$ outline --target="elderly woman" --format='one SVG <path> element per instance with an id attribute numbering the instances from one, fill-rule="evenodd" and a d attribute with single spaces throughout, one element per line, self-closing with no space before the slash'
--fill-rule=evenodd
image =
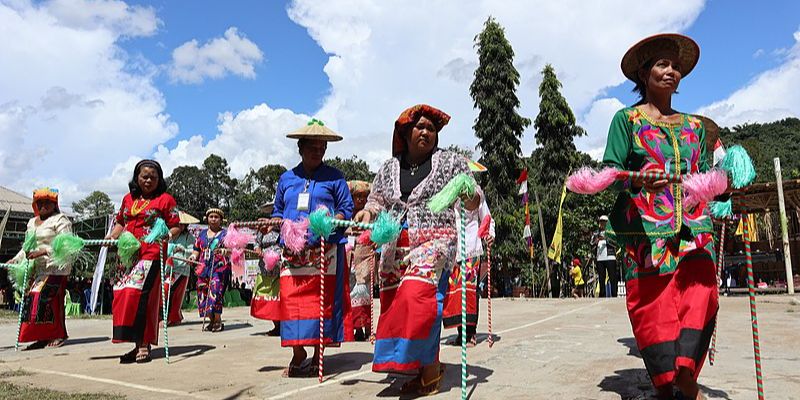
<path id="1" fill-rule="evenodd" d="M 206 211 L 206 219 L 208 223 L 208 228 L 201 231 L 195 242 L 191 259 L 199 261 L 202 265 L 197 276 L 197 299 L 199 316 L 203 318 L 208 317 L 210 322 L 204 329 L 205 331 L 220 332 L 225 329 L 221 319 L 223 308 L 224 297 L 231 275 L 231 266 L 227 251 L 224 247 L 223 242 L 227 232 L 221 225 L 224 218 L 224 212 L 217 208 L 211 208 Z"/>
<path id="2" fill-rule="evenodd" d="M 309 125 L 286 136 L 298 139 L 298 148 L 302 160 L 297 166 L 285 172 L 279 179 L 272 218 L 276 224 L 284 220 L 296 221 L 308 217 L 310 212 L 322 206 L 326 207 L 334 218 L 346 220 L 352 218 L 353 202 L 345 180 L 340 171 L 323 163 L 328 142 L 340 141 L 342 137 L 326 127 L 320 121 L 312 120 Z M 302 251 L 295 253 L 284 246 L 280 278 L 281 342 L 283 347 L 293 347 L 293 357 L 284 373 L 285 377 L 303 377 L 318 375 L 320 299 L 319 241 L 310 241 Z M 323 340 L 325 346 L 336 346 L 344 340 L 344 315 L 349 311 L 350 305 L 349 295 L 346 291 L 345 246 L 347 240 L 340 228 L 326 239 L 325 257 L 327 267 L 325 271 L 324 316 L 325 330 Z M 303 346 L 314 346 L 314 356 L 311 363 L 303 363 L 308 355 Z M 281 244 L 287 239 L 282 236 Z"/>
<path id="3" fill-rule="evenodd" d="M 714 261 L 713 229 L 707 203 L 687 208 L 683 203 L 682 185 L 659 181 L 629 180 L 617 183 L 615 188 L 620 192 L 612 210 L 606 236 L 624 250 L 623 264 L 627 292 L 626 303 L 635 338 L 648 372 L 660 398 L 671 399 L 675 385 L 687 399 L 703 398 L 696 381 L 704 361 L 714 326 L 718 303 Z M 641 99 L 636 105 L 617 111 L 611 123 L 604 159 L 605 164 L 622 170 L 657 171 L 679 174 L 702 172 L 708 169 L 704 125 L 699 119 L 672 109 L 672 98 L 682 79 L 692 71 L 699 59 L 699 47 L 691 38 L 676 34 L 661 34 L 644 39 L 629 49 L 622 61 L 623 74 L 634 82 Z"/>
<path id="4" fill-rule="evenodd" d="M 394 126 L 392 150 L 394 157 L 384 163 L 375 179 L 365 208 L 355 219 L 365 223 L 384 210 L 405 215 L 406 227 L 397 242 L 383 246 L 380 270 L 381 288 L 381 310 L 376 337 L 373 371 L 417 374 L 414 378 L 404 384 L 401 390 L 405 393 L 428 395 L 438 392 L 443 372 L 439 360 L 439 346 L 442 322 L 442 304 L 448 285 L 448 278 L 456 254 L 456 219 L 459 214 L 458 206 L 438 214 L 431 213 L 427 206 L 428 201 L 454 177 L 461 173 L 470 174 L 466 159 L 458 154 L 438 148 L 438 134 L 449 121 L 449 115 L 429 105 L 416 105 L 402 112 Z M 468 211 L 478 210 L 481 198 L 477 195 L 472 198 L 463 198 Z"/>
<path id="5" fill-rule="evenodd" d="M 370 284 L 370 269 L 375 269 L 375 253 L 371 246 L 361 244 L 356 242 L 356 237 L 360 232 L 352 229 L 348 231 L 353 248 L 348 254 L 348 260 L 352 270 L 350 282 L 352 287 L 350 292 L 352 325 L 355 330 L 354 341 L 365 341 L 371 331 L 371 312 L 372 288 Z M 370 183 L 356 180 L 348 182 L 356 213 L 364 209 L 370 190 Z"/>
<path id="6" fill-rule="evenodd" d="M 137 347 L 120 357 L 120 363 L 126 364 L 151 362 L 150 345 L 157 345 L 159 310 L 161 306 L 160 288 L 161 252 L 166 250 L 157 242 L 152 244 L 142 243 L 139 252 L 139 261 L 114 285 L 112 310 L 113 318 L 113 343 L 134 342 Z M 116 217 L 116 224 L 107 239 L 116 239 L 126 230 L 141 240 L 149 233 L 158 217 L 163 219 L 169 228 L 169 238 L 176 237 L 181 231 L 179 217 L 175 199 L 167 192 L 167 186 L 160 164 L 152 160 L 142 160 L 135 166 L 132 180 L 129 184 L 129 193 L 124 196 L 120 209 Z"/>
<path id="7" fill-rule="evenodd" d="M 28 221 L 27 232 L 34 232 L 37 242 L 37 248 L 27 253 L 22 250 L 9 262 L 17 264 L 27 260 L 33 260 L 33 283 L 25 296 L 19 342 L 35 342 L 26 347 L 27 351 L 46 347 L 60 347 L 67 337 L 64 309 L 65 289 L 71 270 L 69 265 L 61 267 L 53 265 L 51 257 L 53 240 L 59 233 L 71 233 L 71 223 L 67 217 L 60 212 L 58 204 L 58 190 L 53 188 L 41 188 L 34 191 L 32 208 L 35 216 Z M 24 290 L 28 289 L 26 281 Z"/>

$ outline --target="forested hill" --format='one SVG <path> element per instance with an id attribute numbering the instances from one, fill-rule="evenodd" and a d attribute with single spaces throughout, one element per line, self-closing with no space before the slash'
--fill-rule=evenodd
<path id="1" fill-rule="evenodd" d="M 720 135 L 725 146 L 739 144 L 745 147 L 753 159 L 758 174 L 757 182 L 775 181 L 773 158 L 780 157 L 781 167 L 784 179 L 793 179 L 800 178 L 800 119 L 794 118 L 787 118 L 782 120 L 764 124 L 747 124 L 721 129 Z"/>

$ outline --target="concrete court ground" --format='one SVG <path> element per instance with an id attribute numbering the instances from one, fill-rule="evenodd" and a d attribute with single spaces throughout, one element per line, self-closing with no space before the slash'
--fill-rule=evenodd
<path id="1" fill-rule="evenodd" d="M 119 365 L 117 357 L 131 348 L 128 344 L 112 345 L 110 319 L 76 319 L 67 321 L 70 338 L 63 348 L 14 353 L 15 320 L 0 321 L 0 373 L 22 369 L 31 375 L 5 378 L 9 382 L 71 392 L 103 392 L 120 394 L 132 399 L 344 399 L 397 398 L 404 377 L 371 373 L 372 346 L 368 343 L 345 343 L 341 348 L 326 350 L 325 369 L 327 380 L 320 385 L 316 378 L 300 379 L 280 378 L 291 352 L 279 347 L 279 339 L 263 335 L 273 324 L 251 318 L 247 307 L 225 309 L 226 331 L 216 334 L 201 332 L 201 319 L 188 311 L 183 325 L 169 329 L 170 365 L 165 364 L 163 347 L 154 350 L 152 363 L 140 365 Z M 486 300 L 482 299 L 478 347 L 469 350 L 469 394 L 471 399 L 647 399 L 653 392 L 631 334 L 623 298 L 611 299 L 495 299 L 493 303 L 493 329 L 497 338 L 493 349 L 486 346 Z M 800 399 L 800 300 L 787 296 L 758 296 L 758 306 L 766 397 L 770 399 Z M 722 297 L 716 365 L 705 365 L 700 380 L 703 390 L 712 399 L 756 399 L 755 379 L 748 299 L 744 297 Z M 442 345 L 441 359 L 447 367 L 441 393 L 432 398 L 455 399 L 460 398 L 460 349 Z M 443 333 L 443 341 L 455 334 L 453 329 Z"/>

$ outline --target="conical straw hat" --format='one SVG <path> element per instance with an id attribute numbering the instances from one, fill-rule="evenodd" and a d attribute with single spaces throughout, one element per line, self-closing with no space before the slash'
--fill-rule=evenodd
<path id="1" fill-rule="evenodd" d="M 304 138 L 333 142 L 339 141 L 343 139 L 340 135 L 327 127 L 325 125 L 321 120 L 313 119 L 307 123 L 307 125 L 292 132 L 287 134 L 287 138 L 298 139 Z"/>

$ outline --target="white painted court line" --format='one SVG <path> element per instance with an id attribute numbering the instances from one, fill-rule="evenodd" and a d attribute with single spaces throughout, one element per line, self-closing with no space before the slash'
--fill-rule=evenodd
<path id="1" fill-rule="evenodd" d="M 26 367 L 21 367 L 25 370 L 37 373 L 55 375 L 91 381 L 130 388 L 150 392 L 166 394 L 206 400 L 211 398 L 197 394 L 181 391 L 153 387 L 125 382 L 115 380 L 111 379 L 101 378 L 86 375 L 69 373 L 58 371 L 48 370 Z"/>
<path id="2" fill-rule="evenodd" d="M 340 378 L 334 378 L 326 380 L 322 383 L 296 389 L 275 395 L 267 399 L 269 400 L 275 400 L 287 398 L 302 392 L 319 388 L 344 381 L 346 381 L 356 377 L 362 376 L 372 372 L 370 363 L 367 370 L 360 371 Z M 533 326 L 567 315 L 592 307 L 607 300 L 600 300 L 591 304 L 568 311 L 557 314 L 549 317 L 516 327 L 497 332 L 492 333 L 496 335 L 511 332 Z M 455 349 L 461 350 L 460 348 L 454 347 L 446 347 L 439 351 L 443 351 Z"/>

